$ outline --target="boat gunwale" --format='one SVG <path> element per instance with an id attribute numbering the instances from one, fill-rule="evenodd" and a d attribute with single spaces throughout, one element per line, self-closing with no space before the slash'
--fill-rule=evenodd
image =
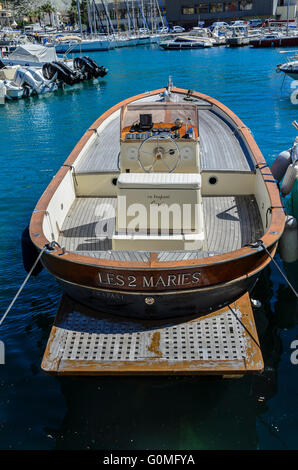
<path id="1" fill-rule="evenodd" d="M 162 93 L 167 88 L 162 88 L 139 94 L 124 100 L 105 111 L 87 130 L 76 145 L 64 163 L 55 175 L 38 201 L 31 218 L 29 230 L 31 239 L 39 251 L 50 242 L 45 236 L 43 230 L 43 221 L 49 204 L 57 189 L 68 172 L 72 170 L 72 166 L 94 132 L 107 118 L 120 109 L 132 102 Z M 215 99 L 205 94 L 193 91 L 191 96 L 205 101 L 217 107 L 229 117 L 234 123 L 242 137 L 251 151 L 267 189 L 271 205 L 271 222 L 266 231 L 260 239 L 267 248 L 278 242 L 283 232 L 285 221 L 285 215 L 283 210 L 279 192 L 274 178 L 263 156 L 250 131 L 244 124 L 239 117 L 223 104 Z M 148 262 L 99 259 L 69 251 L 63 255 L 63 261 L 100 267 L 111 267 L 141 269 L 158 269 L 187 268 L 229 262 L 250 256 L 256 255 L 259 251 L 249 246 L 245 246 L 235 250 L 210 257 L 176 261 L 158 261 L 155 253 L 151 253 Z M 171 92 L 187 96 L 189 90 L 173 87 Z M 58 248 L 47 254 L 61 260 L 61 250 Z"/>
<path id="2" fill-rule="evenodd" d="M 177 295 L 193 293 L 198 293 L 204 291 L 209 291 L 214 292 L 214 290 L 224 287 L 230 287 L 242 281 L 252 278 L 258 274 L 270 263 L 271 259 L 268 257 L 261 261 L 259 266 L 245 274 L 231 279 L 227 281 L 220 281 L 215 284 L 206 284 L 190 288 L 171 289 L 147 290 L 136 289 L 132 290 L 126 290 L 125 295 L 136 295 L 151 296 Z M 79 284 L 72 280 L 71 281 L 55 274 L 56 279 L 69 284 L 78 286 L 81 288 L 87 288 L 93 290 L 105 292 L 109 292 L 112 294 L 123 294 L 123 289 L 112 288 L 95 285 Z M 277 248 L 277 244 L 270 250 L 270 255 L 274 258 Z"/>

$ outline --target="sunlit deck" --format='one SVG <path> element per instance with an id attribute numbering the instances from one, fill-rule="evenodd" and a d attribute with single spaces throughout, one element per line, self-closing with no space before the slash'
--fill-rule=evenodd
<path id="1" fill-rule="evenodd" d="M 199 117 L 199 131 L 202 154 L 202 171 L 218 170 L 222 171 L 243 172 L 250 172 L 254 170 L 254 165 L 242 142 L 238 135 L 237 128 L 233 128 L 221 117 L 217 114 L 216 110 L 206 110 L 198 109 Z M 114 117 L 106 128 L 97 137 L 89 150 L 76 167 L 76 173 L 80 174 L 88 173 L 115 172 L 119 171 L 120 137 L 120 117 L 119 113 L 115 113 Z M 173 101 L 181 102 L 182 98 L 178 95 L 174 95 L 176 99 Z M 197 105 L 202 105 L 203 101 L 197 100 Z M 148 103 L 150 100 L 139 100 Z"/>
<path id="2" fill-rule="evenodd" d="M 254 195 L 247 196 L 223 196 L 215 197 L 209 196 L 203 197 L 203 203 L 207 243 L 207 250 L 196 252 L 192 251 L 186 252 L 161 252 L 158 257 L 164 261 L 180 259 L 190 259 L 194 257 L 203 257 L 235 250 L 261 237 L 263 233 L 263 228 L 257 204 Z M 148 259 L 150 252 L 112 251 L 112 240 L 102 235 L 107 223 L 112 229 L 115 225 L 115 213 L 117 198 L 90 198 L 77 198 L 71 208 L 62 227 L 59 242 L 66 250 L 98 258 L 119 259 L 137 259 L 141 260 Z M 105 209 L 104 217 L 99 217 L 103 212 L 100 207 Z"/>

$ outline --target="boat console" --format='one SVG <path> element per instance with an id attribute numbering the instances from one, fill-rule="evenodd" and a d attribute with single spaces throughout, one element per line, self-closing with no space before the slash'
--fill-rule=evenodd
<path id="1" fill-rule="evenodd" d="M 195 105 L 186 104 L 158 103 L 148 104 L 129 105 L 122 111 L 121 128 L 120 172 L 161 172 L 196 173 L 200 172 L 199 142 L 198 127 L 198 111 Z"/>
<path id="2" fill-rule="evenodd" d="M 122 110 L 121 122 L 120 173 L 117 183 L 117 205 L 116 230 L 113 240 L 113 248 L 119 250 L 151 250 L 170 249 L 174 250 L 195 249 L 202 249 L 204 240 L 203 208 L 202 208 L 199 141 L 198 128 L 198 113 L 196 105 L 152 102 L 149 104 L 144 103 L 129 105 Z"/>

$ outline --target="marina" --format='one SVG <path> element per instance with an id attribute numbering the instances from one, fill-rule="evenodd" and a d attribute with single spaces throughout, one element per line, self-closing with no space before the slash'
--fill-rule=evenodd
<path id="1" fill-rule="evenodd" d="M 5 363 L 1 364 L 0 398 L 5 416 L 0 428 L 0 449 L 107 449 L 112 441 L 114 449 L 278 449 L 296 448 L 296 397 L 297 375 L 294 357 L 297 332 L 297 173 L 297 109 L 291 98 L 293 77 L 279 65 L 283 58 L 277 48 L 249 48 L 243 36 L 228 36 L 244 48 L 221 42 L 200 28 L 173 35 L 156 32 L 162 43 L 143 32 L 144 44 L 120 47 L 121 36 L 117 47 L 88 52 L 88 58 L 107 73 L 56 89 L 54 94 L 30 93 L 21 100 L 5 100 L 0 108 L 3 188 L 0 204 L 3 230 L 0 235 L 2 267 L 1 312 L 5 311 L 26 277 L 22 259 L 21 236 L 27 225 L 31 236 L 24 240 L 29 275 L 38 252 L 44 269 L 29 280 L 0 327 L 0 341 L 5 347 Z M 177 225 L 154 226 L 154 234 L 139 224 L 137 232 L 130 232 L 129 220 L 121 220 L 121 197 L 125 195 L 128 202 L 160 205 L 164 196 L 177 206 L 189 203 L 197 208 L 199 224 L 179 231 Z M 73 74 L 81 66 L 86 73 L 86 54 L 81 49 L 51 62 L 66 61 Z M 211 44 L 207 47 L 163 50 L 162 42 L 182 42 L 188 37 Z M 48 60 L 39 64 L 4 64 L 11 75 L 13 67 L 43 69 Z M 295 51 L 289 51 L 291 58 L 284 63 L 295 62 Z M 48 66 L 48 77 L 57 73 Z M 37 250 L 33 256 L 32 241 Z"/>

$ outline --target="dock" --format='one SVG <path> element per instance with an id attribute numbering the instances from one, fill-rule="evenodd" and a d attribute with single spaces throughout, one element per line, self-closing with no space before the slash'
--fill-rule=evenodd
<path id="1" fill-rule="evenodd" d="M 264 365 L 249 295 L 247 293 L 228 306 L 208 315 L 197 318 L 183 318 L 179 320 L 145 321 L 128 319 L 96 313 L 65 296 L 62 297 L 59 309 L 52 328 L 41 366 L 44 372 L 61 375 L 218 375 L 227 378 L 241 377 L 246 374 L 259 373 L 263 371 Z"/>

